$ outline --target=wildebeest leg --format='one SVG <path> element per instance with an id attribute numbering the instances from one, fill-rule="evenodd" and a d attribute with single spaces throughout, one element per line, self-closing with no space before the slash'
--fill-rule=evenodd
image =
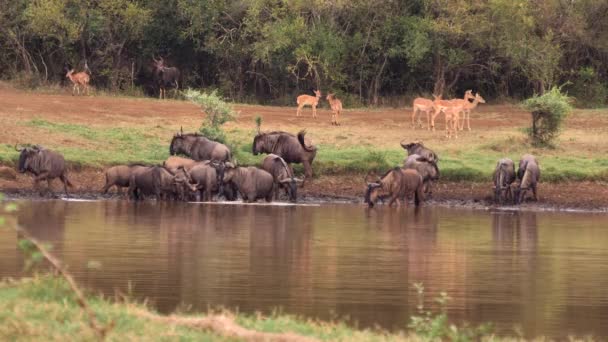
<path id="1" fill-rule="evenodd" d="M 306 160 L 302 162 L 304 167 L 305 173 L 305 180 L 308 180 L 308 178 L 312 178 L 313 174 L 311 165 L 309 164 L 311 163 Z M 292 173 L 293 175 L 293 170 Z"/>
<path id="2" fill-rule="evenodd" d="M 532 187 L 533 196 L 533 200 L 536 201 L 538 201 L 537 194 L 537 186 L 535 183 Z"/>
<path id="3" fill-rule="evenodd" d="M 62 182 L 64 187 L 64 191 L 66 196 L 66 198 L 68 198 L 70 197 L 67 189 L 68 187 L 68 181 L 66 176 L 61 174 L 60 179 Z"/>
<path id="4" fill-rule="evenodd" d="M 273 193 L 274 191 L 274 198 L 275 200 L 279 200 L 280 191 L 280 187 L 279 183 L 275 183 L 274 186 Z M 284 189 L 287 193 L 287 188 L 285 188 Z"/>

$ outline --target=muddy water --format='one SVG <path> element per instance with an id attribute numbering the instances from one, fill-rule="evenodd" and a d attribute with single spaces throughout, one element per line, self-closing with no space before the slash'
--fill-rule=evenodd
<path id="1" fill-rule="evenodd" d="M 52 243 L 57 254 L 84 285 L 111 295 L 117 291 L 148 299 L 160 310 L 167 312 L 179 307 L 205 311 L 210 307 L 224 306 L 246 312 L 269 312 L 276 308 L 288 313 L 324 319 L 347 316 L 361 326 L 379 326 L 389 329 L 405 328 L 409 316 L 416 313 L 418 298 L 411 283 L 423 283 L 426 290 L 425 307 L 438 309 L 433 299 L 443 290 L 453 299 L 448 304 L 449 317 L 456 322 L 493 322 L 500 333 L 522 332 L 527 336 L 546 335 L 554 337 L 590 334 L 600 337 L 608 337 L 608 220 L 606 214 L 510 212 L 494 212 L 436 207 L 368 210 L 358 205 L 324 205 L 317 207 L 234 206 L 160 203 L 34 201 L 21 203 L 19 222 L 41 240 Z M 16 236 L 6 231 L 0 235 L 0 276 L 20 276 L 24 262 L 16 247 Z M 93 261 L 100 263 L 100 269 L 87 267 Z"/>

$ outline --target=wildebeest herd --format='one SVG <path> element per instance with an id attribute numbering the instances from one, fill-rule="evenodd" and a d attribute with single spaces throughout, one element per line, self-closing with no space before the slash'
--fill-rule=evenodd
<path id="1" fill-rule="evenodd" d="M 180 131 L 173 136 L 169 145 L 170 157 L 160 165 L 135 164 L 114 166 L 106 170 L 102 193 L 106 194 L 111 187 L 116 187 L 120 194 L 123 188 L 128 188 L 128 198 L 135 201 L 153 197 L 157 200 L 198 201 L 213 201 L 223 198 L 230 201 L 236 200 L 240 196 L 245 203 L 264 199 L 269 202 L 278 199 L 284 194 L 290 202 L 297 202 L 297 189 L 313 176 L 312 164 L 318 149 L 305 137 L 306 131 L 301 131 L 296 135 L 284 131 L 260 132 L 254 138 L 252 144 L 252 154 L 267 154 L 260 168 L 252 166 L 245 167 L 235 164 L 230 150 L 226 145 L 209 139 L 197 133 L 184 133 Z M 364 200 L 371 208 L 379 201 L 389 200 L 389 206 L 402 203 L 406 205 L 412 197 L 416 206 L 432 195 L 432 185 L 440 178 L 438 155 L 418 141 L 411 142 L 401 141 L 401 146 L 408 152 L 402 166 L 393 168 L 379 177 L 374 171 L 367 174 Z M 538 162 L 534 156 L 527 154 L 521 157 L 516 173 L 514 162 L 507 158 L 500 159 L 496 165 L 493 176 L 494 200 L 503 205 L 507 200 L 519 205 L 530 190 L 536 201 L 540 171 Z M 68 179 L 64 157 L 58 153 L 37 145 L 20 149 L 18 168 L 19 173 L 30 172 L 33 176 L 35 189 L 39 189 L 39 182 L 46 180 L 51 192 L 51 181 L 59 177 L 68 196 L 68 186 L 73 186 Z M 304 179 L 296 178 L 291 163 L 302 163 L 304 168 Z"/>

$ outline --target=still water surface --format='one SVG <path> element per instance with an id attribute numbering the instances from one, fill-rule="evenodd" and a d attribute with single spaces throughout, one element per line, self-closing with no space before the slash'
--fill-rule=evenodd
<path id="1" fill-rule="evenodd" d="M 362 326 L 379 326 L 389 329 L 404 329 L 410 315 L 415 314 L 418 298 L 412 283 L 423 283 L 426 290 L 425 306 L 437 310 L 434 298 L 444 291 L 452 298 L 447 307 L 452 321 L 493 322 L 499 333 L 512 333 L 517 329 L 529 337 L 540 335 L 556 337 L 591 334 L 603 338 L 608 337 L 608 217 L 604 214 L 574 213 L 498 212 L 437 207 L 367 210 L 359 205 L 325 204 L 318 207 L 235 206 L 171 203 L 131 203 L 120 201 L 81 202 L 51 201 L 26 201 L 21 204 L 19 222 L 41 240 L 52 243 L 54 251 L 85 286 L 113 295 L 116 291 L 148 299 L 161 311 L 168 312 L 178 307 L 201 311 L 220 306 L 247 312 L 269 312 L 278 307 L 282 312 L 323 319 L 346 317 Z M 6 231 L 0 235 L 0 277 L 20 275 L 25 261 L 16 246 L 16 235 Z M 99 261 L 101 269 L 87 269 L 89 261 Z"/>

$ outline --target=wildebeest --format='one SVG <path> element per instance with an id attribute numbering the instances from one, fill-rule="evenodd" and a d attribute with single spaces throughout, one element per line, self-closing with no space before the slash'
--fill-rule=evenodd
<path id="1" fill-rule="evenodd" d="M 174 197 L 178 194 L 179 188 L 185 184 L 191 186 L 191 190 L 195 190 L 194 186 L 190 184 L 190 179 L 186 176 L 178 176 L 174 175 L 165 168 L 161 166 L 151 166 L 132 170 L 129 188 L 129 193 L 131 198 L 137 200 L 142 199 L 142 195 L 153 195 L 158 200 L 163 198 Z"/>
<path id="2" fill-rule="evenodd" d="M 404 159 L 403 168 L 406 169 L 412 169 L 417 170 L 420 175 L 422 176 L 424 185 L 424 193 L 430 195 L 432 194 L 432 183 L 439 179 L 439 169 L 436 163 L 428 160 L 428 159 L 417 154 L 412 154 Z"/>
<path id="3" fill-rule="evenodd" d="M 409 143 L 405 143 L 405 140 L 401 140 L 400 144 L 408 153 L 408 155 L 417 154 L 425 158 L 430 162 L 438 163 L 439 159 L 436 153 L 429 149 L 425 147 L 421 141 L 414 141 Z"/>
<path id="4" fill-rule="evenodd" d="M 282 158 L 287 164 L 296 163 L 302 163 L 305 171 L 305 180 L 313 176 L 312 163 L 316 155 L 317 149 L 314 145 L 308 145 L 305 140 L 306 131 L 302 130 L 295 136 L 289 133 L 281 131 L 277 131 L 266 133 L 258 133 L 254 138 L 252 147 L 254 156 L 261 153 L 274 154 Z"/>
<path id="5" fill-rule="evenodd" d="M 283 188 L 288 196 L 291 202 L 297 202 L 297 186 L 300 180 L 295 178 L 292 171 L 284 160 L 280 157 L 274 154 L 270 154 L 263 160 L 262 169 L 270 173 L 273 177 L 275 185 L 275 200 L 277 200 L 279 196 L 279 192 L 280 188 Z"/>
<path id="6" fill-rule="evenodd" d="M 255 167 L 237 167 L 231 163 L 226 163 L 226 168 L 223 179 L 225 183 L 229 182 L 235 184 L 244 202 L 254 202 L 258 199 L 264 198 L 267 202 L 271 202 L 273 198 L 274 181 L 272 175 L 266 171 Z"/>
<path id="7" fill-rule="evenodd" d="M 218 169 L 211 164 L 213 163 L 209 161 L 205 161 L 195 164 L 190 170 L 190 176 L 197 190 L 200 194 L 199 196 L 201 201 L 208 201 L 212 200 L 212 196 L 219 193 L 222 180 L 218 175 Z"/>
<path id="8" fill-rule="evenodd" d="M 192 133 L 184 134 L 180 132 L 175 134 L 172 139 L 170 145 L 170 155 L 183 154 L 197 161 L 212 160 L 222 162 L 230 161 L 231 157 L 230 149 L 226 145 L 210 140 L 203 136 L 196 133 Z"/>
<path id="9" fill-rule="evenodd" d="M 403 200 L 405 205 L 407 205 L 407 196 L 413 193 L 414 197 L 415 206 L 419 206 L 423 196 L 423 181 L 422 177 L 416 170 L 410 169 L 403 169 L 396 167 L 387 172 L 381 177 L 372 182 L 369 181 L 369 175 L 366 177 L 367 187 L 365 195 L 365 202 L 372 208 L 380 197 L 390 197 L 389 206 L 396 202 L 399 204 L 399 199 Z"/>
<path id="10" fill-rule="evenodd" d="M 64 158 L 61 154 L 38 145 L 34 145 L 36 146 L 19 149 L 15 147 L 17 151 L 20 151 L 18 170 L 19 174 L 28 172 L 33 174 L 34 188 L 38 188 L 39 181 L 47 180 L 48 185 L 48 189 L 52 194 L 51 184 L 52 180 L 59 177 L 64 186 L 65 195 L 69 197 L 67 187 L 72 185 L 67 176 L 67 171 Z"/>
<path id="11" fill-rule="evenodd" d="M 514 163 L 511 159 L 507 158 L 501 158 L 497 163 L 493 175 L 494 192 L 494 196 L 495 202 L 502 204 L 504 199 L 512 199 L 513 195 L 512 192 L 511 185 L 515 180 L 516 176 L 515 174 Z"/>
<path id="12" fill-rule="evenodd" d="M 171 189 L 173 192 L 173 197 L 178 200 L 183 201 L 188 200 L 190 192 L 194 192 L 197 191 L 196 185 L 192 184 L 191 176 L 189 172 L 186 168 L 182 167 L 178 167 L 178 169 L 173 172 L 165 168 L 168 172 L 172 173 L 173 177 L 172 181 L 174 185 L 169 185 L 170 189 L 168 192 L 169 196 L 171 195 Z"/>
<path id="13" fill-rule="evenodd" d="M 122 188 L 128 188 L 131 176 L 132 171 L 139 168 L 145 168 L 145 165 L 137 164 L 133 164 L 129 165 L 120 165 L 111 167 L 106 170 L 105 175 L 106 182 L 101 192 L 105 195 L 112 186 L 116 186 L 118 193 L 120 194 Z"/>
<path id="14" fill-rule="evenodd" d="M 515 203 L 518 204 L 522 202 L 527 191 L 531 189 L 533 193 L 533 199 L 537 202 L 537 186 L 540 179 L 540 172 L 539 163 L 533 155 L 525 154 L 520 160 L 517 175 L 520 181 L 515 190 Z"/>
<path id="15" fill-rule="evenodd" d="M 166 67 L 164 63 L 164 59 L 162 57 L 158 59 L 153 58 L 154 62 L 154 78 L 159 88 L 159 99 L 166 98 L 166 87 L 175 87 L 176 93 L 179 88 L 179 83 L 180 71 L 175 67 Z"/>

